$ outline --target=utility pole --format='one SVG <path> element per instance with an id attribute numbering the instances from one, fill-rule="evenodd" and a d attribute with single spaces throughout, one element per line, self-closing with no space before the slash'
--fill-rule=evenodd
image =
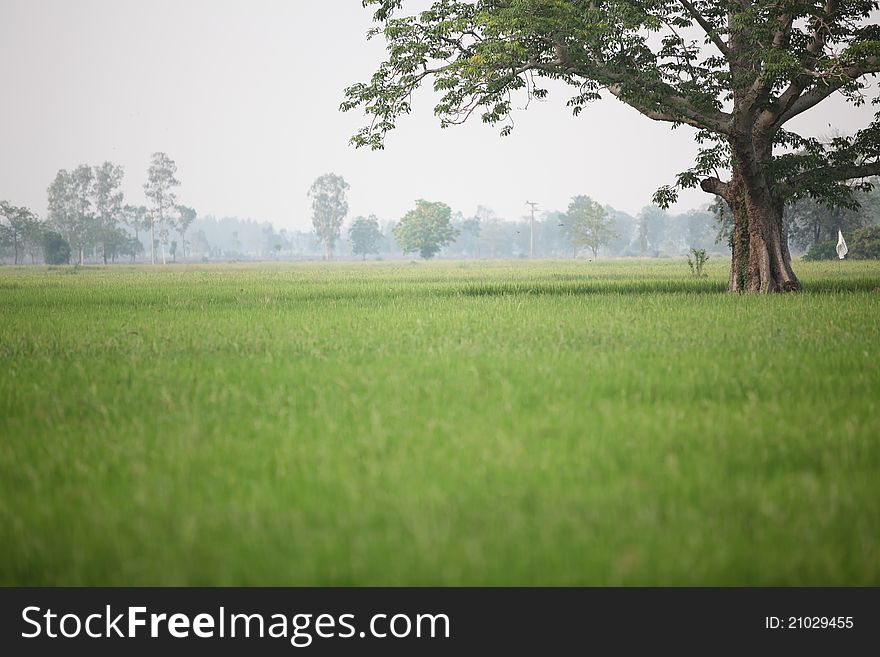
<path id="1" fill-rule="evenodd" d="M 535 224 L 535 211 L 538 205 L 539 204 L 535 202 L 527 201 L 526 205 L 530 206 L 531 213 L 530 216 L 530 252 L 529 254 L 530 258 L 534 258 L 534 246 Z"/>

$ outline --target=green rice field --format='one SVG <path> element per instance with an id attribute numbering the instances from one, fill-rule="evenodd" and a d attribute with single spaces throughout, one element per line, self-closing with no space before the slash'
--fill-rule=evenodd
<path id="1" fill-rule="evenodd" d="M 806 292 L 796 295 L 731 295 L 724 292 L 727 262 L 711 260 L 708 278 L 695 279 L 681 260 L 407 262 L 0 268 L 0 585 L 880 585 L 880 262 L 795 263 Z"/>

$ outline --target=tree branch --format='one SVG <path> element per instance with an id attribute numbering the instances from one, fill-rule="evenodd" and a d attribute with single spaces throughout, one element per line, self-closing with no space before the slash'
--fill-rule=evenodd
<path id="1" fill-rule="evenodd" d="M 700 186 L 702 190 L 708 193 L 716 194 L 726 200 L 728 200 L 730 187 L 729 183 L 721 181 L 721 180 L 715 177 L 709 177 L 701 181 Z"/>
<path id="2" fill-rule="evenodd" d="M 826 45 L 829 37 L 829 25 L 837 14 L 839 7 L 839 0 L 824 0 L 822 20 L 816 19 L 815 25 L 810 42 L 806 48 L 806 52 L 801 61 L 805 73 L 796 77 L 778 98 L 773 108 L 764 111 L 759 122 L 763 129 L 776 129 L 782 124 L 781 117 L 787 113 L 791 106 L 801 95 L 812 79 L 819 57 Z"/>
<path id="3" fill-rule="evenodd" d="M 676 93 L 673 88 L 666 85 L 664 90 L 649 89 L 644 85 L 639 88 L 642 93 L 648 92 L 663 109 L 652 108 L 648 104 L 640 102 L 628 95 L 623 85 L 634 78 L 633 71 L 617 72 L 601 61 L 593 61 L 582 70 L 571 58 L 561 43 L 557 42 L 554 46 L 557 59 L 547 64 L 535 64 L 536 69 L 558 74 L 563 73 L 579 76 L 599 82 L 614 96 L 635 109 L 645 116 L 654 120 L 675 123 L 681 123 L 723 134 L 730 134 L 732 115 L 719 110 L 705 110 L 695 106 L 689 99 Z"/>
<path id="4" fill-rule="evenodd" d="M 804 185 L 814 181 L 828 182 L 833 181 L 842 181 L 880 175 L 880 161 L 870 162 L 871 163 L 839 165 L 833 165 L 814 169 L 795 176 L 785 182 L 790 186 L 795 187 Z"/>
<path id="5" fill-rule="evenodd" d="M 703 29 L 706 34 L 724 56 L 726 59 L 730 60 L 732 56 L 731 52 L 726 42 L 719 36 L 717 32 L 708 20 L 703 17 L 692 3 L 687 0 L 679 0 L 681 4 L 691 16 Z"/>
<path id="6" fill-rule="evenodd" d="M 778 127 L 796 116 L 810 109 L 847 84 L 865 75 L 880 73 L 880 57 L 872 56 L 860 65 L 855 65 L 847 68 L 832 82 L 823 87 L 817 88 L 803 95 L 799 96 L 790 103 L 788 109 L 778 115 L 773 125 Z"/>

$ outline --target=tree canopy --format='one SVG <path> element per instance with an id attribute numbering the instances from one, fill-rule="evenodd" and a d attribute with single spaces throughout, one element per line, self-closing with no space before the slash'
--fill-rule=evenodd
<path id="1" fill-rule="evenodd" d="M 566 215 L 565 231 L 570 242 L 575 249 L 587 247 L 592 251 L 593 257 L 597 256 L 600 247 L 608 243 L 613 236 L 612 221 L 600 204 L 587 196 L 577 196 L 571 199 Z"/>
<path id="2" fill-rule="evenodd" d="M 462 122 L 476 113 L 486 123 L 503 125 L 502 134 L 509 134 L 515 97 L 542 99 L 548 95 L 547 80 L 558 80 L 570 86 L 569 108 L 578 115 L 588 103 L 608 93 L 653 120 L 694 127 L 700 148 L 693 166 L 655 194 L 658 205 L 669 206 L 682 188 L 697 186 L 724 199 L 735 218 L 730 289 L 761 291 L 801 289 L 791 265 L 781 216 L 784 203 L 808 196 L 839 204 L 853 203 L 852 190 L 868 185 L 866 177 L 880 173 L 880 122 L 876 119 L 853 135 L 824 140 L 790 131 L 788 122 L 837 93 L 855 104 L 878 101 L 866 78 L 880 71 L 880 26 L 870 19 L 876 0 L 483 0 L 469 1 L 439 0 L 415 16 L 403 13 L 404 0 L 364 0 L 363 5 L 373 7 L 376 24 L 368 36 L 383 36 L 388 43 L 387 56 L 369 81 L 348 87 L 342 109 L 363 108 L 372 120 L 351 139 L 356 146 L 380 147 L 401 116 L 410 113 L 412 93 L 429 79 L 440 96 L 434 109 L 444 127 Z"/>
<path id="3" fill-rule="evenodd" d="M 393 232 L 396 241 L 404 253 L 419 252 L 422 258 L 429 259 L 433 257 L 445 246 L 453 242 L 459 232 L 451 225 L 451 208 L 444 203 L 418 200 L 414 209 L 409 211 L 394 227 Z"/>

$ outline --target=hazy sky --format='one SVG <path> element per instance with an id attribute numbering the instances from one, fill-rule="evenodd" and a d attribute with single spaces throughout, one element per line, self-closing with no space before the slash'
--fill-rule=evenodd
<path id="1" fill-rule="evenodd" d="M 0 198 L 45 212 L 46 190 L 58 169 L 110 160 L 124 166 L 126 202 L 144 203 L 142 186 L 151 152 L 163 150 L 177 162 L 182 183 L 178 198 L 203 214 L 233 215 L 271 221 L 280 227 L 307 229 L 310 223 L 307 189 L 317 176 L 333 170 L 350 182 L 350 216 L 373 213 L 383 219 L 397 219 L 419 198 L 443 201 L 470 215 L 480 203 L 511 219 L 525 215 L 525 200 L 539 201 L 541 209 L 564 209 L 572 195 L 585 194 L 633 214 L 649 202 L 653 191 L 691 163 L 695 149 L 691 130 L 652 122 L 613 99 L 590 105 L 578 119 L 569 115 L 562 92 L 517 114 L 514 135 L 501 139 L 497 129 L 478 122 L 441 131 L 433 115 L 430 92 L 417 96 L 414 111 L 391 136 L 383 153 L 352 149 L 346 142 L 365 118 L 337 112 L 346 85 L 367 78 L 383 55 L 381 41 L 365 42 L 371 14 L 356 0 L 0 0 L 0 94 Z M 829 123 L 846 132 L 867 124 L 872 108 L 851 109 L 837 99 L 802 118 L 796 126 L 818 135 L 829 132 Z M 707 194 L 695 191 L 684 195 L 679 210 L 709 202 Z"/>

